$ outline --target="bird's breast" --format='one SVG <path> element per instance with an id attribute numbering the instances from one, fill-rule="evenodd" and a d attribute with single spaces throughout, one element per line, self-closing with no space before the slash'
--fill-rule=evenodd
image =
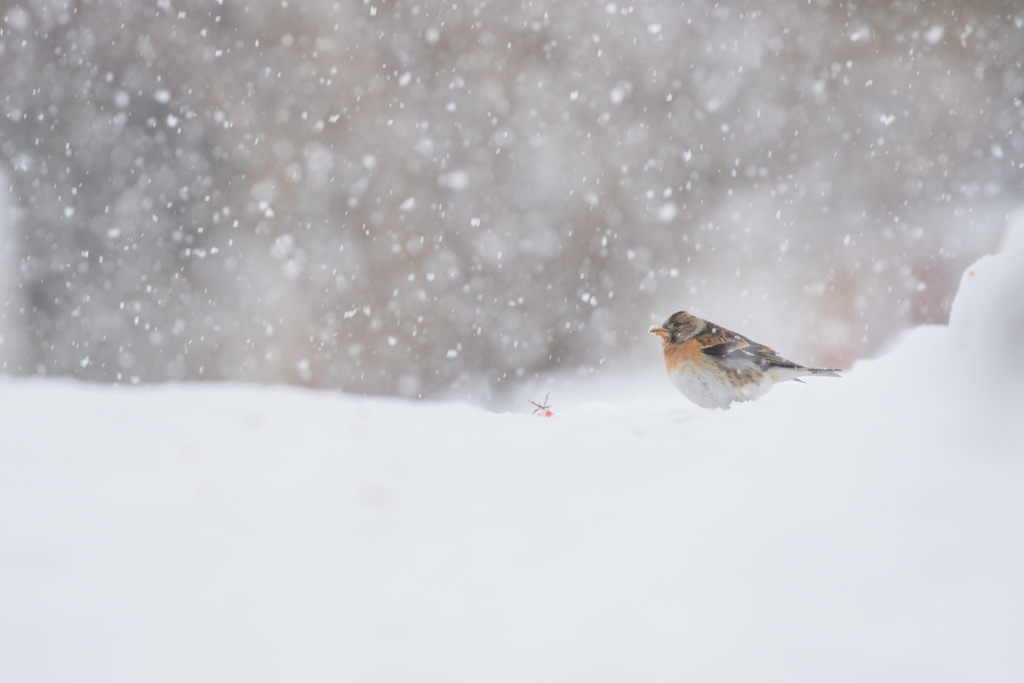
<path id="1" fill-rule="evenodd" d="M 680 344 L 665 344 L 663 352 L 667 372 L 671 375 L 679 371 L 683 370 L 685 366 L 693 366 L 699 364 L 702 353 L 695 340 L 692 339 Z"/>
<path id="2" fill-rule="evenodd" d="M 700 347 L 693 339 L 682 344 L 666 344 L 664 351 L 666 369 L 670 380 L 677 390 L 694 403 L 702 407 L 727 409 L 732 402 L 750 400 L 764 394 L 772 385 L 770 378 L 752 370 L 730 371 L 723 365 L 704 355 Z"/>

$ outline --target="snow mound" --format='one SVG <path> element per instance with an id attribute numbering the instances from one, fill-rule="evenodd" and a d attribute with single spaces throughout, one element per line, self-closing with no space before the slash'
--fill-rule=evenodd
<path id="1" fill-rule="evenodd" d="M 1020 211 L 1011 216 L 1000 253 L 983 257 L 964 272 L 953 306 L 949 326 L 951 335 L 972 364 L 976 363 L 984 380 L 1013 394 L 1003 397 L 1007 400 L 1019 399 L 1021 392 L 1020 383 L 1024 376 L 1024 211 Z"/>
<path id="2" fill-rule="evenodd" d="M 215 385 L 115 388 L 36 380 L 0 381 L 0 679 L 22 681 L 281 681 L 664 681 L 1017 681 L 1024 675 L 1024 535 L 1024 427 L 1019 396 L 1024 220 L 1016 219 L 1002 253 L 982 259 L 965 274 L 949 326 L 917 328 L 890 355 L 857 364 L 843 379 L 780 386 L 764 399 L 723 412 L 697 410 L 671 389 L 657 358 L 629 380 L 597 374 L 579 393 L 561 392 L 552 418 L 490 413 L 466 405 L 379 400 L 285 388 Z"/>

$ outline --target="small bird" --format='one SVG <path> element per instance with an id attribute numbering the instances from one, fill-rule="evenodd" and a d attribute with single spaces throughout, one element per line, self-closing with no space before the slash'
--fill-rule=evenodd
<path id="1" fill-rule="evenodd" d="M 702 407 L 728 409 L 732 402 L 753 400 L 767 393 L 775 383 L 810 375 L 840 377 L 835 369 L 808 368 L 783 358 L 770 348 L 748 338 L 683 311 L 679 311 L 668 318 L 662 326 L 651 326 L 650 332 L 662 339 L 666 369 L 673 385 L 689 400 Z"/>

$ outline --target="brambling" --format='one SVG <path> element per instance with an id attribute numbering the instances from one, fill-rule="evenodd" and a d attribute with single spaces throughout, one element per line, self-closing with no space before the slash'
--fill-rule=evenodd
<path id="1" fill-rule="evenodd" d="M 805 367 L 783 358 L 770 348 L 708 321 L 681 311 L 670 316 L 662 326 L 651 326 L 650 332 L 662 339 L 666 369 L 673 386 L 692 402 L 702 407 L 728 409 L 732 402 L 753 400 L 767 393 L 775 383 L 810 375 L 838 377 L 837 370 Z"/>

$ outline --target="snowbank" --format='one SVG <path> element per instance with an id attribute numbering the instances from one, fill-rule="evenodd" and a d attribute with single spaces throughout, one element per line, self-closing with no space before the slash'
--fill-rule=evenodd
<path id="1" fill-rule="evenodd" d="M 629 378 L 596 376 L 586 385 L 556 394 L 554 418 L 489 413 L 465 405 L 376 400 L 286 388 L 220 385 L 113 388 L 54 381 L 3 381 L 0 390 L 0 679 L 14 681 L 340 681 L 908 681 L 1019 681 L 1024 674 L 1024 495 L 1024 413 L 1020 396 L 1024 220 L 1017 220 L 1002 254 L 982 259 L 965 274 L 949 327 L 917 328 L 892 354 L 855 366 L 843 379 L 779 387 L 761 401 L 711 413 L 689 405 L 667 384 L 654 344 L 651 363 Z"/>

